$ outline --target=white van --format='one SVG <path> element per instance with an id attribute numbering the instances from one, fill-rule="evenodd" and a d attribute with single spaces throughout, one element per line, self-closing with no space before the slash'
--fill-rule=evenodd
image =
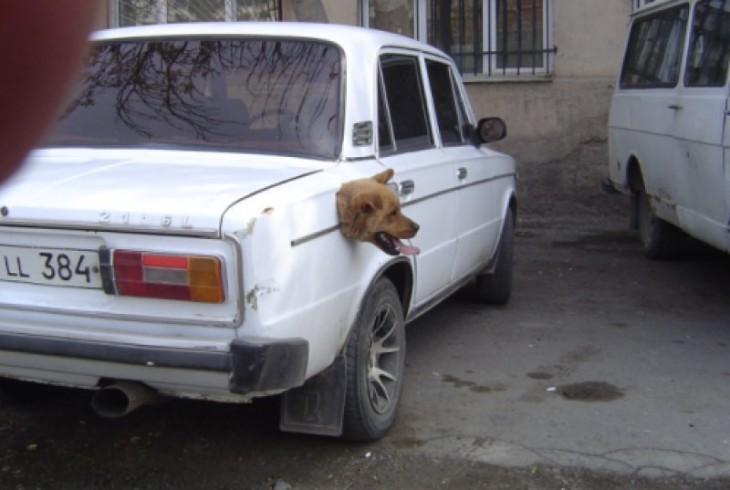
<path id="1" fill-rule="evenodd" d="M 670 258 L 675 255 L 683 232 L 725 252 L 730 252 L 730 109 L 728 75 L 730 55 L 730 0 L 670 0 L 653 2 L 633 14 L 622 68 L 612 100 L 609 122 L 609 186 L 630 192 L 632 205 L 631 218 L 633 227 L 639 229 L 646 255 L 651 258 Z"/>

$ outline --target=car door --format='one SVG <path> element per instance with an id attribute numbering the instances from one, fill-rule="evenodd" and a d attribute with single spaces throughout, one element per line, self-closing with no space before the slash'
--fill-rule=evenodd
<path id="1" fill-rule="evenodd" d="M 441 154 L 447 161 L 452 162 L 457 183 L 455 224 L 458 241 L 451 281 L 456 281 L 471 273 L 490 259 L 498 238 L 501 225 L 503 198 L 508 181 L 499 177 L 511 177 L 511 171 L 499 165 L 504 159 L 495 154 L 490 158 L 488 153 L 472 143 L 468 134 L 472 125 L 463 94 L 454 69 L 448 62 L 437 59 L 426 59 L 425 61 L 438 136 Z"/>
<path id="2" fill-rule="evenodd" d="M 400 196 L 403 212 L 420 225 L 420 230 L 412 242 L 420 248 L 420 253 L 416 258 L 416 282 L 414 290 L 414 301 L 417 306 L 436 296 L 450 284 L 457 243 L 457 231 L 456 218 L 457 213 L 455 168 L 450 156 L 437 147 L 431 124 L 419 55 L 405 51 L 384 52 L 380 57 L 378 108 L 378 158 L 386 168 L 393 168 L 395 172 L 394 181 Z"/>
<path id="3" fill-rule="evenodd" d="M 619 87 L 612 100 L 611 114 L 609 123 L 612 145 L 621 148 L 622 155 L 629 151 L 639 160 L 646 193 L 654 198 L 653 205 L 660 218 L 671 219 L 677 192 L 675 165 L 676 146 L 673 141 L 675 118 L 679 105 L 677 89 L 681 73 L 680 69 L 689 11 L 689 4 L 681 4 L 636 18 L 631 27 L 619 83 Z"/>
<path id="4" fill-rule="evenodd" d="M 726 160 L 723 145 L 727 145 L 727 138 L 728 62 L 730 58 L 730 0 L 699 0 L 694 7 L 684 75 L 675 112 L 676 176 L 685 185 L 678 185 L 677 210 L 680 224 L 696 236 L 720 248 L 726 245 L 728 221 L 728 190 Z"/>

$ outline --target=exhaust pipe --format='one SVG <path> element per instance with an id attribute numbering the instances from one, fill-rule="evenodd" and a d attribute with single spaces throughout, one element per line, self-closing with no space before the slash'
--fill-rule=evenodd
<path id="1" fill-rule="evenodd" d="M 119 381 L 104 387 L 96 391 L 92 398 L 91 403 L 92 408 L 97 415 L 106 418 L 116 418 L 121 417 L 144 405 L 154 403 L 158 403 L 165 398 L 155 390 L 141 383 L 126 381 Z"/>

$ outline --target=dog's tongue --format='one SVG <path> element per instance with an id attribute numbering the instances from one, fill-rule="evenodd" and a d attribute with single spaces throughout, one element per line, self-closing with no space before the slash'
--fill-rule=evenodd
<path id="1" fill-rule="evenodd" d="M 415 255 L 419 254 L 420 250 L 418 247 L 407 245 L 397 239 L 394 239 L 394 244 L 397 250 L 401 253 L 405 255 Z"/>

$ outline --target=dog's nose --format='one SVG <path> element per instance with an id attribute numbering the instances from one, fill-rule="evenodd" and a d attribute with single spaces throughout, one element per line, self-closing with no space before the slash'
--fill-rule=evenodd
<path id="1" fill-rule="evenodd" d="M 420 225 L 415 222 L 412 222 L 413 226 L 413 227 L 414 232 L 416 232 L 420 229 Z"/>

